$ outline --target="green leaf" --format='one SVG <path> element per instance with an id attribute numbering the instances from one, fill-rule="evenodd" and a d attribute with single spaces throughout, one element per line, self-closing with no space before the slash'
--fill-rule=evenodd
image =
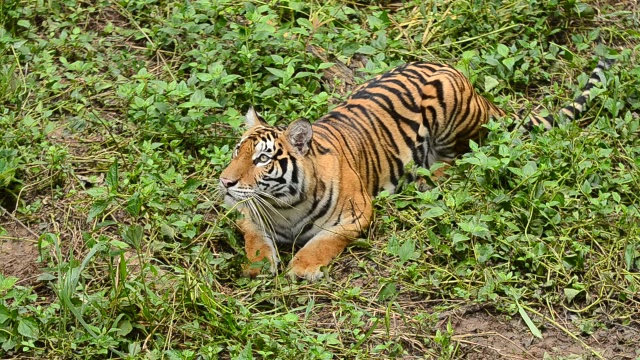
<path id="1" fill-rule="evenodd" d="M 581 188 L 582 192 L 586 195 L 590 195 L 592 191 L 591 185 L 589 181 L 587 180 L 585 180 L 581 186 Z"/>
<path id="2" fill-rule="evenodd" d="M 196 76 L 200 81 L 207 82 L 211 81 L 215 78 L 214 77 L 212 74 L 208 73 L 197 73 Z"/>
<path id="3" fill-rule="evenodd" d="M 187 226 L 189 224 L 186 221 L 182 220 L 178 220 L 174 222 L 171 224 L 179 228 L 183 228 Z"/>
<path id="4" fill-rule="evenodd" d="M 480 264 L 485 263 L 494 253 L 494 249 L 492 245 L 490 244 L 476 244 L 475 248 L 477 259 Z"/>
<path id="5" fill-rule="evenodd" d="M 477 50 L 467 50 L 462 53 L 461 58 L 464 60 L 469 61 L 477 57 L 478 55 L 478 54 Z"/>
<path id="6" fill-rule="evenodd" d="M 279 55 L 271 54 L 270 56 L 274 62 L 274 63 L 279 64 L 284 64 L 284 59 Z"/>
<path id="7" fill-rule="evenodd" d="M 599 96 L 603 93 L 607 91 L 607 90 L 602 88 L 594 87 L 595 88 L 591 88 L 589 95 L 589 100 L 592 100 Z"/>
<path id="8" fill-rule="evenodd" d="M 294 323 L 299 321 L 299 316 L 293 313 L 286 313 L 283 317 L 283 319 L 284 321 Z"/>
<path id="9" fill-rule="evenodd" d="M 493 77 L 489 76 L 485 76 L 485 91 L 487 91 L 487 92 L 495 88 L 499 83 L 499 81 Z"/>
<path id="10" fill-rule="evenodd" d="M 615 202 L 620 203 L 621 199 L 621 198 L 620 194 L 616 192 L 612 192 L 612 197 Z"/>
<path id="11" fill-rule="evenodd" d="M 595 13 L 594 8 L 593 8 L 587 4 L 577 2 L 575 7 L 572 7 L 572 9 L 576 10 L 580 17 L 585 17 L 589 18 L 593 17 Z"/>
<path id="12" fill-rule="evenodd" d="M 295 68 L 292 63 L 289 63 L 285 72 L 287 80 L 288 79 L 290 79 L 295 72 Z"/>
<path id="13" fill-rule="evenodd" d="M 101 243 L 96 243 L 85 257 L 78 267 L 67 269 L 61 280 L 57 285 L 58 289 L 58 294 L 63 306 L 71 312 L 77 320 L 93 338 L 97 338 L 97 332 L 99 329 L 95 326 L 89 324 L 84 320 L 81 309 L 76 308 L 72 300 L 78 281 L 83 270 L 84 270 L 96 253 L 102 250 L 104 245 Z"/>
<path id="14" fill-rule="evenodd" d="M 0 273 L 0 293 L 5 292 L 11 289 L 18 280 L 18 278 L 12 276 L 4 277 Z"/>
<path id="15" fill-rule="evenodd" d="M 269 67 L 265 67 L 267 68 L 265 69 L 274 75 L 279 78 L 284 78 L 286 75 L 284 71 L 277 69 Z"/>
<path id="16" fill-rule="evenodd" d="M 18 333 L 19 333 L 23 336 L 34 339 L 38 338 L 38 325 L 33 319 L 29 318 L 24 318 L 19 321 L 17 329 Z"/>
<path id="17" fill-rule="evenodd" d="M 437 206 L 433 207 L 424 213 L 422 214 L 421 218 L 425 219 L 426 218 L 433 218 L 438 217 L 444 214 L 445 214 L 445 210 L 444 210 L 440 207 Z"/>
<path id="18" fill-rule="evenodd" d="M 112 194 L 116 194 L 117 193 L 118 185 L 118 163 L 117 158 L 110 167 L 107 173 L 106 178 L 106 182 L 109 188 L 110 193 Z"/>
<path id="19" fill-rule="evenodd" d="M 234 81 L 239 78 L 241 78 L 241 76 L 234 74 L 224 75 L 220 80 L 220 84 L 226 84 Z"/>
<path id="20" fill-rule="evenodd" d="M 199 89 L 198 89 L 194 91 L 194 92 L 191 96 L 189 102 L 196 106 L 198 106 L 202 104 L 206 97 L 203 91 Z"/>
<path id="21" fill-rule="evenodd" d="M 536 173 L 538 169 L 537 167 L 537 163 L 533 161 L 528 161 L 522 169 L 522 173 L 523 177 L 528 178 L 532 176 Z"/>
<path id="22" fill-rule="evenodd" d="M 261 93 L 260 97 L 262 98 L 266 98 L 271 97 L 280 93 L 280 89 L 277 87 L 271 87 Z"/>
<path id="23" fill-rule="evenodd" d="M 416 258 L 416 257 L 420 255 L 416 253 L 415 248 L 415 241 L 410 239 L 407 240 L 403 242 L 403 243 L 398 250 L 398 255 L 402 263 L 406 262 L 408 260 Z"/>
<path id="24" fill-rule="evenodd" d="M 292 78 L 297 79 L 307 77 L 315 75 L 316 74 L 312 72 L 303 71 L 296 73 L 296 75 Z"/>
<path id="25" fill-rule="evenodd" d="M 252 345 L 251 341 L 248 341 L 241 353 L 235 358 L 238 360 L 253 360 Z"/>
<path id="26" fill-rule="evenodd" d="M 390 282 L 385 284 L 378 294 L 378 298 L 380 301 L 384 301 L 389 300 L 393 298 L 397 295 L 397 288 L 395 283 L 394 282 Z"/>
<path id="27" fill-rule="evenodd" d="M 317 66 L 317 70 L 321 70 L 332 67 L 332 66 L 336 64 L 332 62 L 324 62 Z"/>
<path id="28" fill-rule="evenodd" d="M 160 226 L 160 231 L 162 235 L 168 238 L 173 239 L 175 238 L 176 232 L 174 228 L 169 225 L 165 223 L 162 223 Z"/>
<path id="29" fill-rule="evenodd" d="M 564 295 L 568 302 L 572 302 L 575 297 L 582 291 L 571 288 L 564 288 Z"/>
<path id="30" fill-rule="evenodd" d="M 542 339 L 542 335 L 541 332 L 533 322 L 525 311 L 517 301 L 516 300 L 516 304 L 518 308 L 518 312 L 525 322 L 533 335 L 541 339 Z"/>
<path id="31" fill-rule="evenodd" d="M 509 167 L 508 166 L 508 170 L 517 175 L 521 177 L 525 176 L 523 174 L 523 173 L 522 169 L 519 168 Z"/>
<path id="32" fill-rule="evenodd" d="M 87 194 L 94 198 L 101 198 L 107 195 L 109 193 L 108 192 L 107 188 L 103 187 L 93 187 L 95 188 L 91 188 L 85 191 Z"/>
<path id="33" fill-rule="evenodd" d="M 359 248 L 364 249 L 370 249 L 372 248 L 372 244 L 368 241 L 365 239 L 357 239 L 357 240 L 350 242 L 348 246 L 351 247 Z"/>
<path id="34" fill-rule="evenodd" d="M 139 250 L 143 235 L 143 227 L 137 224 L 133 225 L 125 226 L 121 234 L 122 238 L 129 244 L 135 248 Z"/>
<path id="35" fill-rule="evenodd" d="M 91 208 L 89 212 L 87 221 L 90 222 L 96 217 L 104 212 L 104 211 L 107 207 L 109 205 L 110 201 L 109 199 L 102 199 L 104 200 L 99 200 L 95 201 Z"/>
<path id="36" fill-rule="evenodd" d="M 511 71 L 512 71 L 516 61 L 516 58 L 514 57 L 510 57 L 502 60 L 502 63 Z"/>
<path id="37" fill-rule="evenodd" d="M 131 332 L 133 328 L 130 321 L 128 320 L 124 320 L 118 324 L 119 331 L 119 335 L 121 336 L 125 336 Z"/>
<path id="38" fill-rule="evenodd" d="M 457 243 L 469 240 L 470 239 L 467 235 L 457 232 L 455 232 L 452 238 L 452 244 L 454 245 Z"/>
<path id="39" fill-rule="evenodd" d="M 130 247 L 128 244 L 124 242 L 119 240 L 114 239 L 109 241 L 109 243 L 113 246 L 119 249 L 126 249 Z"/>
<path id="40" fill-rule="evenodd" d="M 140 198 L 140 194 L 136 191 L 129 199 L 127 202 L 126 211 L 133 217 L 137 217 L 140 213 L 142 203 Z"/>
<path id="41" fill-rule="evenodd" d="M 625 263 L 627 270 L 631 271 L 636 257 L 636 245 L 632 243 L 626 246 L 624 255 Z"/>
<path id="42" fill-rule="evenodd" d="M 508 56 L 509 52 L 509 48 L 506 45 L 502 44 L 498 44 L 497 49 L 496 49 L 498 53 L 499 54 L 504 58 Z"/>
<path id="43" fill-rule="evenodd" d="M 379 51 L 377 50 L 371 46 L 367 45 L 363 45 L 365 46 L 362 46 L 358 49 L 355 51 L 358 53 L 369 55 L 375 54 Z"/>
<path id="44" fill-rule="evenodd" d="M 0 324 L 4 323 L 7 320 L 12 318 L 11 313 L 7 307 L 1 303 L 0 304 Z"/>
<path id="45" fill-rule="evenodd" d="M 13 338 L 9 338 L 9 339 L 3 342 L 2 345 L 2 349 L 6 352 L 10 351 L 10 350 L 14 349 L 17 344 L 17 343 Z"/>
<path id="46" fill-rule="evenodd" d="M 58 279 L 57 276 L 54 275 L 50 273 L 43 273 L 37 277 L 37 281 L 52 281 Z"/>

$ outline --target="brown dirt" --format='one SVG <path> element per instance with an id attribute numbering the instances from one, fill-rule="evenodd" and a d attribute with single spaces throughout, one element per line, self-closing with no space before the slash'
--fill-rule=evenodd
<path id="1" fill-rule="evenodd" d="M 598 353 L 605 359 L 636 359 L 640 354 L 640 325 L 630 326 L 615 325 L 607 329 L 599 329 L 590 336 L 577 336 L 579 340 L 573 338 L 549 323 L 545 323 L 546 327 L 542 331 L 542 339 L 535 338 L 521 319 L 515 317 L 510 319 L 504 316 L 490 314 L 487 310 L 465 315 L 450 320 L 455 331 L 454 339 L 460 341 L 462 354 L 465 359 L 541 359 L 546 356 L 559 357 L 579 356 L 583 359 L 597 358 L 581 341 Z M 579 334 L 579 331 L 570 324 L 561 324 L 573 334 Z"/>
<path id="2" fill-rule="evenodd" d="M 37 239 L 29 231 L 19 224 L 15 223 L 10 217 L 0 217 L 0 227 L 6 230 L 5 234 L 0 233 L 0 273 L 6 277 L 12 276 L 20 279 L 18 284 L 23 285 L 33 284 L 40 274 L 40 270 L 38 262 Z"/>

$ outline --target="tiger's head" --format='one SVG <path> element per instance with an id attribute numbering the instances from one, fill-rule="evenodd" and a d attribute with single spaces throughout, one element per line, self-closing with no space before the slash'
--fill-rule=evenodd
<path id="1" fill-rule="evenodd" d="M 248 130 L 244 133 L 233 152 L 231 162 L 221 174 L 219 180 L 219 187 L 226 203 L 231 206 L 241 203 L 247 202 L 250 208 L 252 204 L 261 207 L 266 202 L 275 207 L 287 207 L 303 199 L 306 184 L 304 163 L 309 152 L 313 133 L 311 125 L 307 120 L 296 120 L 287 127 L 277 127 L 268 125 L 252 107 L 246 114 L 246 126 Z"/>

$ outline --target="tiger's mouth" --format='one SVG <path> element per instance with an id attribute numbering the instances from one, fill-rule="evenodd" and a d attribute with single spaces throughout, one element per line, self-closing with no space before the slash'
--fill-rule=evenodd
<path id="1" fill-rule="evenodd" d="M 254 190 L 247 188 L 226 188 L 220 185 L 219 190 L 224 202 L 228 205 L 233 207 L 241 203 L 250 199 L 254 196 Z"/>
<path id="2" fill-rule="evenodd" d="M 239 200 L 237 199 L 227 191 L 222 190 L 222 196 L 224 203 L 230 206 L 233 206 L 239 202 Z"/>

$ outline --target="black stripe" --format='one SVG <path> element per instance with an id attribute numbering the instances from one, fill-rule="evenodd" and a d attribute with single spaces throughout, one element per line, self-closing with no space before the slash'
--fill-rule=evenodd
<path id="1" fill-rule="evenodd" d="M 367 176 L 367 180 L 372 175 L 374 184 L 379 183 L 379 175 L 381 171 L 380 162 L 380 154 L 377 147 L 370 142 L 365 141 L 375 139 L 375 136 L 370 131 L 375 131 L 372 127 L 364 126 L 367 124 L 362 121 L 362 117 L 357 116 L 357 114 L 350 112 L 354 115 L 354 119 L 353 119 L 345 114 L 340 113 L 336 111 L 333 115 L 338 119 L 347 120 L 349 121 L 343 121 L 359 135 L 355 137 L 354 145 L 361 148 L 361 161 L 364 162 Z M 372 173 L 369 165 L 373 161 L 373 165 L 377 168 Z M 367 150 L 373 151 L 373 160 L 368 155 Z"/>

